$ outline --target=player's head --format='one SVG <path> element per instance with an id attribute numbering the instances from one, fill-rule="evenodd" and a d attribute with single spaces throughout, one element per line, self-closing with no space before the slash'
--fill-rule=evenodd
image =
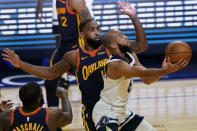
<path id="1" fill-rule="evenodd" d="M 25 108 L 29 108 L 30 110 L 30 108 L 41 107 L 44 103 L 44 101 L 41 87 L 40 86 L 40 85 L 34 82 L 33 82 L 26 84 L 20 88 L 19 93 L 20 100 L 22 101 L 23 105 Z"/>
<path id="2" fill-rule="evenodd" d="M 99 26 L 95 20 L 93 19 L 88 19 L 84 21 L 80 24 L 79 29 L 80 27 L 80 32 L 81 32 L 80 34 L 82 38 L 83 38 L 85 42 L 96 49 L 101 45 L 101 38 L 100 33 Z"/>
<path id="3" fill-rule="evenodd" d="M 128 45 L 129 44 L 128 37 L 123 34 L 122 33 L 120 30 L 111 30 L 107 32 L 107 34 L 106 32 L 102 38 L 102 42 L 106 48 L 107 48 L 112 51 L 118 50 L 122 52 L 123 53 L 127 52 L 131 52 L 131 50 Z"/>

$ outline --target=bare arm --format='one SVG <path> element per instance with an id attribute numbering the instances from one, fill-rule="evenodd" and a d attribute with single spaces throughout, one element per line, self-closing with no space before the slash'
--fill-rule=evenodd
<path id="1" fill-rule="evenodd" d="M 76 51 L 72 51 L 65 53 L 62 60 L 61 60 L 53 66 L 51 67 L 36 66 L 22 61 L 16 53 L 12 50 L 6 48 L 6 49 L 3 50 L 5 54 L 2 54 L 2 55 L 4 58 L 3 59 L 9 62 L 14 66 L 17 68 L 19 68 L 28 73 L 36 76 L 42 78 L 49 79 L 54 79 L 58 77 L 69 70 L 72 65 L 75 68 L 77 64 L 77 58 Z"/>
<path id="2" fill-rule="evenodd" d="M 36 13 L 36 18 L 40 20 L 41 21 L 42 21 L 42 17 L 39 16 L 40 13 L 42 15 L 43 2 L 45 2 L 45 0 L 38 0 L 37 4 Z"/>
<path id="3" fill-rule="evenodd" d="M 68 94 L 67 90 L 61 87 L 58 87 L 56 91 L 56 95 L 60 97 L 58 98 L 61 98 L 62 109 L 59 113 L 58 122 L 57 120 L 58 127 L 61 126 L 61 127 L 71 123 L 73 118 L 72 108 L 70 103 L 69 101 Z"/>
<path id="4" fill-rule="evenodd" d="M 149 48 L 148 47 L 148 46 L 145 33 L 143 28 L 138 18 L 136 13 L 136 9 L 132 6 L 131 7 L 130 3 L 126 3 L 124 2 L 118 1 L 118 5 L 119 3 L 121 10 L 120 8 L 120 12 L 129 16 L 134 26 L 136 33 L 136 41 L 132 40 L 128 41 L 130 42 L 130 48 L 132 48 L 132 49 L 135 53 L 139 53 L 144 51 Z"/>
<path id="5" fill-rule="evenodd" d="M 70 1 L 70 6 L 73 11 L 78 13 L 81 21 L 85 21 L 84 20 L 92 18 L 92 17 L 89 10 L 86 5 L 85 0 L 70 0 L 69 3 Z"/>
<path id="6" fill-rule="evenodd" d="M 187 62 L 183 60 L 182 60 L 175 64 L 169 64 L 167 67 L 159 69 L 149 69 L 142 66 L 130 66 L 127 62 L 120 60 L 116 61 L 115 61 L 108 64 L 107 73 L 108 76 L 113 79 L 117 79 L 122 77 L 122 76 L 127 78 L 138 77 L 156 77 L 165 75 L 176 71 L 183 68 L 187 65 Z"/>
<path id="7" fill-rule="evenodd" d="M 160 79 L 161 78 L 163 78 L 161 77 L 168 74 L 166 73 L 163 74 L 154 76 L 144 77 L 140 77 L 141 79 L 144 83 L 149 85 L 150 84 Z M 165 58 L 162 64 L 162 69 L 168 68 L 166 67 L 168 66 L 172 66 L 172 64 L 171 64 L 169 59 L 167 63 L 166 59 L 167 58 Z M 136 63 L 137 66 L 141 66 L 141 67 L 146 69 L 147 68 L 142 65 L 141 64 L 138 59 L 136 55 L 134 53 L 132 54 L 135 59 Z M 185 67 L 185 65 L 186 67 L 188 63 L 187 62 L 183 62 L 186 64 L 183 64 L 182 68 L 179 69 L 181 69 Z M 155 68 L 150 68 L 153 69 Z"/>

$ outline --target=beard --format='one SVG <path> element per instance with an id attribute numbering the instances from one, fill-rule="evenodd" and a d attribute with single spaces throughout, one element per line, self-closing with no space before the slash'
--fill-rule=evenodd
<path id="1" fill-rule="evenodd" d="M 132 52 L 131 48 L 128 47 L 130 46 L 122 45 L 118 44 L 119 48 L 122 53 L 130 52 L 131 53 Z"/>
<path id="2" fill-rule="evenodd" d="M 97 49 L 101 44 L 101 39 L 99 40 L 98 41 L 93 39 L 87 38 L 86 41 L 87 39 L 87 43 L 95 49 Z"/>

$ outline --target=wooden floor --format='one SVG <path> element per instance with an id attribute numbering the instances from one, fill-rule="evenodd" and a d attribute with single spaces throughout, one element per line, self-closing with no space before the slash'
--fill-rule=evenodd
<path id="1" fill-rule="evenodd" d="M 148 86 L 140 82 L 135 82 L 133 92 L 129 98 L 129 102 L 128 107 L 137 114 L 144 115 L 146 120 L 148 121 L 155 127 L 160 131 L 197 131 L 197 79 L 189 79 L 185 80 L 165 80 L 156 82 Z M 77 86 L 72 86 L 69 90 L 69 97 L 71 101 L 74 115 L 73 123 L 63 128 L 66 131 L 83 131 L 83 129 L 80 111 L 81 110 L 80 99 L 80 94 L 79 90 Z M 19 105 L 18 91 L 17 93 L 18 88 L 13 88 L 9 89 L 4 87 L 1 91 L 2 96 L 3 94 L 3 99 L 11 99 L 15 102 L 15 106 Z M 44 92 L 44 87 L 43 90 Z"/>

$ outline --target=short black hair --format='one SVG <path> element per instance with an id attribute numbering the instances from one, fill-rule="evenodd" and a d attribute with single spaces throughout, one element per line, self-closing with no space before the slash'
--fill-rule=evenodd
<path id="1" fill-rule="evenodd" d="M 79 29 L 81 33 L 83 29 L 86 24 L 90 22 L 95 21 L 94 18 L 89 18 L 91 19 L 87 19 L 80 23 L 79 28 Z"/>
<path id="2" fill-rule="evenodd" d="M 28 83 L 21 87 L 19 91 L 19 95 L 20 99 L 25 107 L 29 107 L 33 105 L 35 105 L 38 100 L 38 99 L 40 96 L 41 92 L 41 88 L 39 84 L 34 82 L 30 82 L 32 83 Z"/>

